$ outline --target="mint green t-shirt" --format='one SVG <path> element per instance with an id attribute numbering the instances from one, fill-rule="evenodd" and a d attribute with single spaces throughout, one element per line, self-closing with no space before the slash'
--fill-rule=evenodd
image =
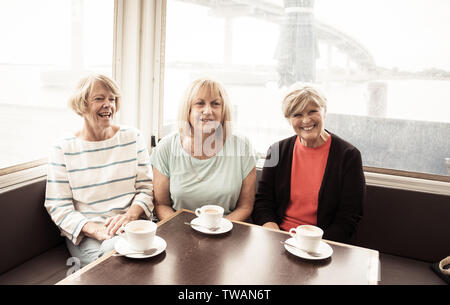
<path id="1" fill-rule="evenodd" d="M 256 154 L 247 138 L 235 135 L 229 136 L 220 152 L 208 159 L 200 160 L 189 155 L 182 147 L 179 133 L 174 133 L 163 138 L 153 150 L 150 160 L 153 167 L 170 179 L 170 193 L 173 203 L 172 207 L 176 210 L 183 209 L 193 210 L 207 204 L 215 204 L 223 206 L 225 216 L 234 210 L 240 194 L 242 182 L 256 165 Z"/>

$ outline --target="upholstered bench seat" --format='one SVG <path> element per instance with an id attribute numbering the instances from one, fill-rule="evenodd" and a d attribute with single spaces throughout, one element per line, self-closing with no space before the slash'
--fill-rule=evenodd
<path id="1" fill-rule="evenodd" d="M 74 266 L 68 259 L 70 255 L 66 247 L 65 243 L 61 243 L 61 244 L 25 262 L 13 269 L 5 273 L 0 275 L 0 285 L 52 285 L 65 278 L 71 267 Z"/>
<path id="2" fill-rule="evenodd" d="M 447 285 L 430 267 L 431 263 L 382 253 L 380 253 L 380 259 L 381 271 L 379 284 L 384 285 Z"/>
<path id="3" fill-rule="evenodd" d="M 66 264 L 69 257 L 68 251 L 59 231 L 44 208 L 46 177 L 42 177 L 0 190 L 0 284 L 53 284 L 64 278 L 69 268 Z"/>

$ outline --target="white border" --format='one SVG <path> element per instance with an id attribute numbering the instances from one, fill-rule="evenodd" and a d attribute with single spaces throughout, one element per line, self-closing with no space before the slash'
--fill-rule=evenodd
<path id="1" fill-rule="evenodd" d="M 47 162 L 45 164 L 38 166 L 15 172 L 0 176 L 0 192 L 9 187 L 32 180 L 43 177 L 47 176 Z"/>
<path id="2" fill-rule="evenodd" d="M 450 196 L 450 183 L 448 182 L 439 181 L 408 177 L 391 175 L 369 172 L 365 172 L 366 184 L 369 185 L 390 188 L 413 191 L 443 195 Z"/>

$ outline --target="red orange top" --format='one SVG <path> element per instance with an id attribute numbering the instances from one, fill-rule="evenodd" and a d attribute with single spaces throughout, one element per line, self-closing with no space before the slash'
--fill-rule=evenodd
<path id="1" fill-rule="evenodd" d="M 297 136 L 294 147 L 291 171 L 291 177 L 290 200 L 281 224 L 280 228 L 288 232 L 290 228 L 295 228 L 300 225 L 306 224 L 317 225 L 318 196 L 326 166 L 331 143 L 331 136 L 325 143 L 318 147 L 312 148 L 307 147 L 301 144 Z"/>

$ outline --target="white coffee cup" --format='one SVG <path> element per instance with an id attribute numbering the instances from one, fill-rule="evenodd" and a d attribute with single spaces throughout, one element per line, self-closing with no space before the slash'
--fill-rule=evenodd
<path id="1" fill-rule="evenodd" d="M 196 217 L 197 215 L 200 219 L 201 224 L 208 227 L 220 227 L 221 223 L 221 220 L 223 216 L 224 210 L 221 206 L 215 205 L 205 205 L 200 208 L 197 208 L 195 211 Z"/>
<path id="2" fill-rule="evenodd" d="M 296 241 L 299 248 L 309 252 L 317 252 L 323 235 L 323 230 L 318 227 L 311 225 L 301 225 L 296 228 L 291 228 L 288 233 L 293 237 L 294 237 Z"/>
<path id="3" fill-rule="evenodd" d="M 129 247 L 133 250 L 139 251 L 143 251 L 151 248 L 153 244 L 154 240 L 156 234 L 157 226 L 154 222 L 146 220 L 136 220 L 128 223 L 120 229 L 119 235 L 127 240 Z"/>

